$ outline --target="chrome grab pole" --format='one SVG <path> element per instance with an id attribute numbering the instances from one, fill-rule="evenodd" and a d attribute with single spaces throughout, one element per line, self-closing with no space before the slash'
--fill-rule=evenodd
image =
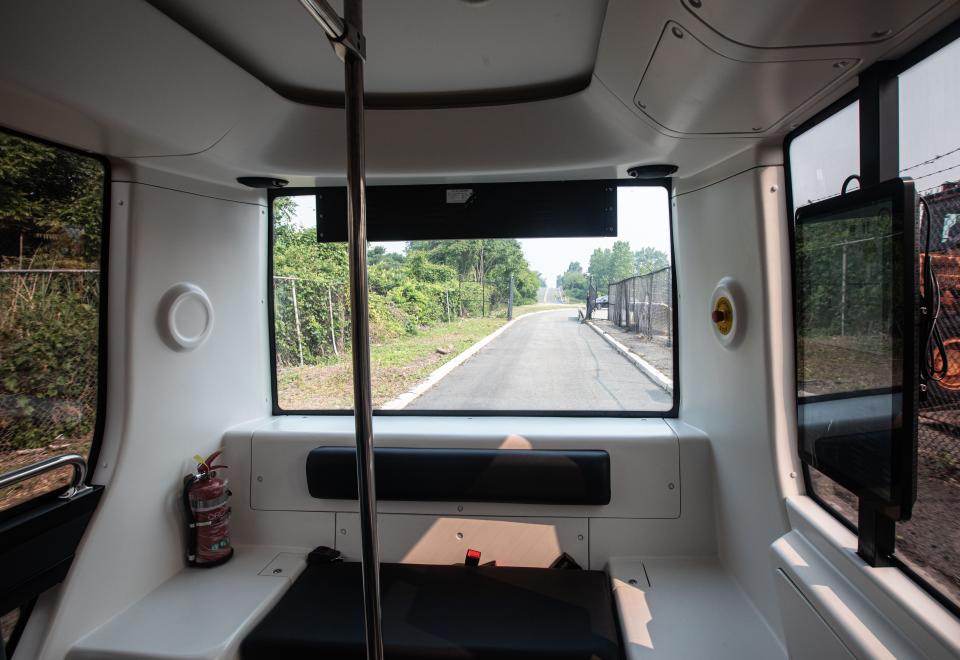
<path id="1" fill-rule="evenodd" d="M 348 244 L 351 291 L 351 329 L 357 462 L 367 658 L 371 660 L 383 660 L 379 575 L 371 397 L 366 250 L 365 158 L 364 97 L 363 68 L 365 55 L 362 28 L 362 0 L 345 0 L 343 21 L 338 18 L 324 0 L 300 0 L 324 29 L 345 66 L 345 103 L 347 147 Z"/>
<path id="2" fill-rule="evenodd" d="M 87 468 L 85 458 L 77 454 L 66 454 L 45 459 L 35 463 L 18 468 L 0 475 L 0 488 L 5 488 L 52 471 L 68 465 L 73 468 L 73 474 L 70 486 L 60 497 L 64 499 L 68 499 L 92 489 L 85 483 Z"/>
<path id="3" fill-rule="evenodd" d="M 370 355 L 369 351 L 366 216 L 365 191 L 365 144 L 363 58 L 353 50 L 347 49 L 344 54 L 345 74 L 345 100 L 347 143 L 347 180 L 349 259 L 351 285 L 352 345 L 355 424 L 357 452 L 357 461 L 367 654 L 369 660 L 383 660 L 380 594 L 372 418 Z M 344 17 L 346 24 L 362 34 L 362 0 L 345 0 Z"/>

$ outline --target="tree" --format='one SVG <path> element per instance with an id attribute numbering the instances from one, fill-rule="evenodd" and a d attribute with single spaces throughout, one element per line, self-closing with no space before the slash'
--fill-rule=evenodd
<path id="1" fill-rule="evenodd" d="M 607 285 L 610 280 L 611 270 L 611 251 L 607 249 L 596 248 L 591 255 L 588 270 L 589 276 L 593 278 L 595 284 L 599 290 L 606 292 Z"/>
<path id="2" fill-rule="evenodd" d="M 610 257 L 610 271 L 609 275 L 610 281 L 620 281 L 635 274 L 634 256 L 628 241 L 616 241 L 613 246 Z"/>
<path id="3" fill-rule="evenodd" d="M 592 278 L 599 294 L 606 294 L 609 283 L 619 281 L 634 274 L 634 258 L 628 241 L 616 241 L 611 249 L 604 249 L 596 248 L 591 256 L 589 266 L 589 274 Z"/>
<path id="4" fill-rule="evenodd" d="M 569 270 L 561 276 L 559 285 L 564 291 L 568 300 L 586 300 L 588 281 L 586 275 L 579 271 L 569 271 Z"/>
<path id="5" fill-rule="evenodd" d="M 638 274 L 644 274 L 665 268 L 670 264 L 668 255 L 664 252 L 653 247 L 646 246 L 642 248 L 634 253 L 635 272 Z"/>

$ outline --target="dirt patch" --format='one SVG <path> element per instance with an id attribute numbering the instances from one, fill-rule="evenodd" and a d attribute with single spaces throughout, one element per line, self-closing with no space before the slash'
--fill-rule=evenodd
<path id="1" fill-rule="evenodd" d="M 808 395 L 816 395 L 891 387 L 893 374 L 901 368 L 892 362 L 890 356 L 889 342 L 877 337 L 847 336 L 830 336 L 826 337 L 810 337 L 801 340 L 801 349 L 798 355 L 798 371 L 804 375 L 799 388 Z"/>
<path id="2" fill-rule="evenodd" d="M 416 335 L 403 337 L 371 347 L 371 387 L 374 408 L 380 408 L 387 402 L 409 390 L 435 370 L 502 325 L 506 320 L 497 318 L 479 318 L 464 320 L 429 328 Z M 352 374 L 351 356 L 347 353 L 337 361 L 324 364 L 301 367 L 282 367 L 278 369 L 278 399 L 283 410 L 350 410 L 353 405 Z"/>

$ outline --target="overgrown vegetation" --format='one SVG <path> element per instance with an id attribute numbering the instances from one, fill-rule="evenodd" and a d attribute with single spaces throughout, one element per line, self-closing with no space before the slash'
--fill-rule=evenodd
<path id="1" fill-rule="evenodd" d="M 96 407 L 99 295 L 99 263 L 104 175 L 103 167 L 95 159 L 0 132 L 0 378 L 0 450 L 47 446 L 51 443 L 89 438 L 95 422 Z"/>
<path id="2" fill-rule="evenodd" d="M 368 254 L 370 344 L 377 346 L 421 333 L 432 327 L 471 318 L 503 316 L 509 294 L 511 273 L 514 280 L 514 304 L 535 303 L 540 281 L 538 273 L 531 271 L 518 240 L 491 239 L 487 240 L 431 241 L 407 242 L 402 253 L 388 251 L 382 246 L 373 246 Z M 318 243 L 315 228 L 296 224 L 296 202 L 291 198 L 275 199 L 274 268 L 277 363 L 282 367 L 339 364 L 349 352 L 348 258 L 345 244 Z"/>
<path id="3" fill-rule="evenodd" d="M 591 255 L 587 273 L 584 273 L 582 265 L 578 262 L 570 262 L 566 272 L 557 277 L 557 286 L 563 289 L 568 301 L 582 301 L 586 298 L 591 277 L 599 295 L 607 294 L 609 283 L 616 282 L 635 275 L 642 275 L 670 266 L 669 256 L 662 251 L 652 247 L 644 247 L 637 251 L 632 251 L 628 241 L 619 240 L 614 243 L 612 249 L 596 248 Z"/>

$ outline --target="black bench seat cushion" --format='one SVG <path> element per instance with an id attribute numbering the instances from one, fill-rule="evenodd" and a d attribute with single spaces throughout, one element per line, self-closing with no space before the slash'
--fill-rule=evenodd
<path id="1" fill-rule="evenodd" d="M 618 630 L 609 579 L 603 572 L 531 568 L 381 564 L 381 598 L 385 655 L 388 660 L 415 659 L 549 658 L 556 660 L 614 660 L 621 657 Z M 301 659 L 365 659 L 361 565 L 351 562 L 309 565 L 277 604 L 242 642 L 241 653 L 243 660 Z"/>

